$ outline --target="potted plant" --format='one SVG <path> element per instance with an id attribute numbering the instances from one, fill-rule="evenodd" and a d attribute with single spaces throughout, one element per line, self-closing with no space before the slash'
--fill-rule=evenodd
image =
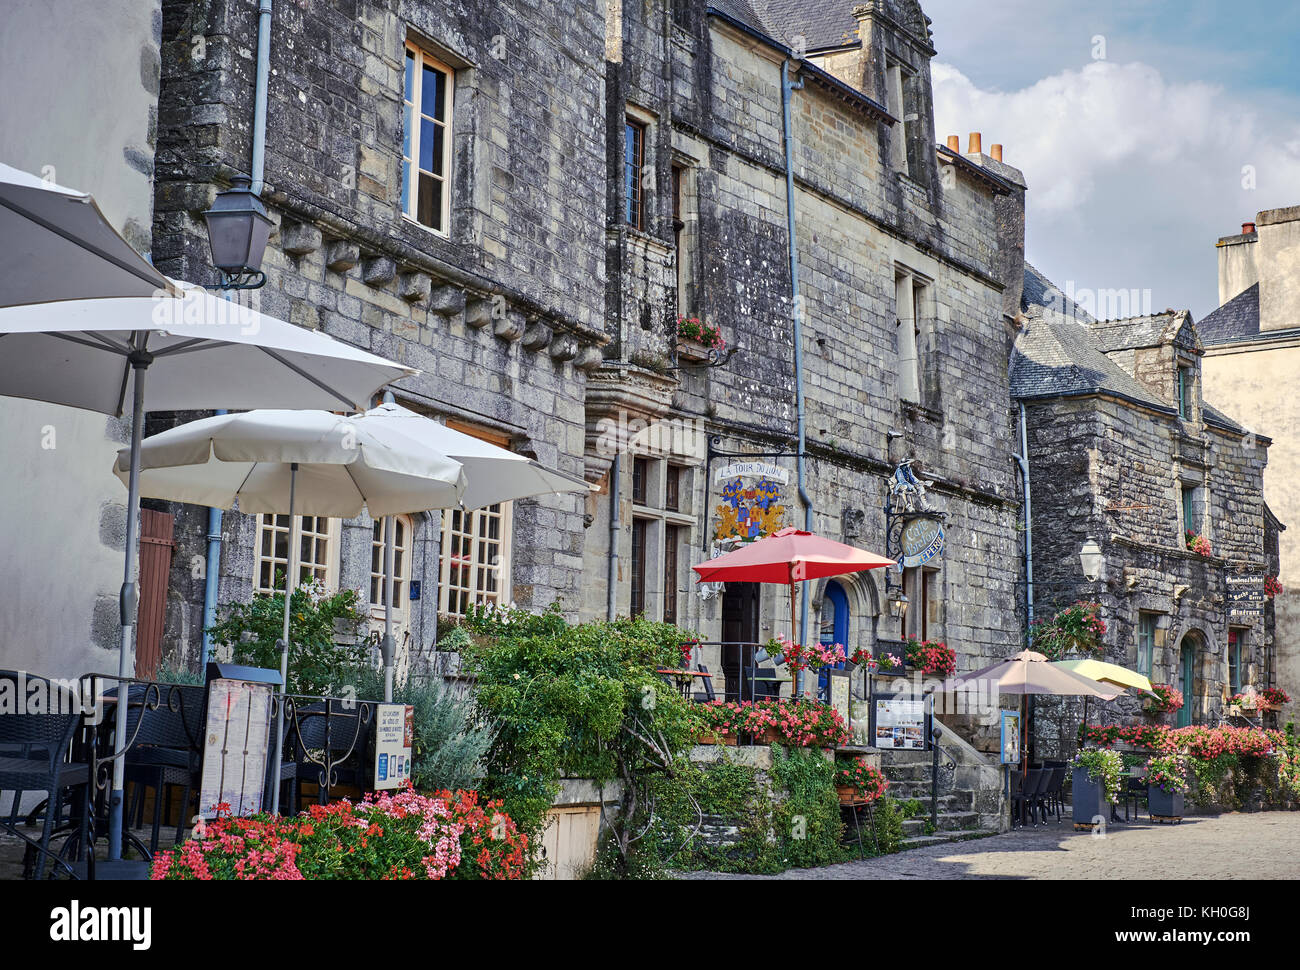
<path id="1" fill-rule="evenodd" d="M 906 665 L 919 669 L 924 674 L 947 676 L 956 673 L 956 662 L 955 651 L 942 642 L 928 640 L 922 641 L 910 637 L 905 646 Z"/>
<path id="2" fill-rule="evenodd" d="M 1150 758 L 1147 765 L 1149 811 L 1152 818 L 1164 821 L 1181 821 L 1184 810 L 1184 796 L 1188 789 L 1186 760 L 1181 754 L 1167 754 Z"/>
<path id="3" fill-rule="evenodd" d="M 1119 753 L 1111 750 L 1091 749 L 1077 753 L 1072 763 L 1072 810 L 1073 822 L 1076 828 L 1094 828 L 1098 818 L 1105 819 L 1109 817 L 1108 806 L 1118 799 L 1123 760 Z"/>
<path id="4" fill-rule="evenodd" d="M 1148 699 L 1144 707 L 1144 712 L 1148 715 L 1154 717 L 1177 711 L 1183 706 L 1184 700 L 1182 692 L 1168 684 L 1152 684 L 1152 691 L 1155 696 Z"/>
<path id="5" fill-rule="evenodd" d="M 873 803 L 881 797 L 889 787 L 889 783 L 881 770 L 869 764 L 861 756 L 851 759 L 841 759 L 836 761 L 835 787 L 841 804 L 863 805 Z"/>
<path id="6" fill-rule="evenodd" d="M 1100 615 L 1101 607 L 1099 603 L 1079 601 L 1059 611 L 1051 618 L 1036 621 L 1030 629 L 1029 638 L 1032 649 L 1042 653 L 1052 661 L 1059 660 L 1071 655 L 1088 656 L 1099 655 L 1104 652 L 1103 637 L 1107 631 L 1107 625 Z"/>
<path id="7" fill-rule="evenodd" d="M 1275 687 L 1264 687 L 1259 692 L 1262 710 L 1279 711 L 1283 705 L 1290 703 L 1291 699 L 1285 690 Z"/>
<path id="8" fill-rule="evenodd" d="M 715 354 L 720 354 L 725 348 L 725 341 L 717 327 L 703 322 L 697 317 L 687 317 L 679 314 L 676 323 L 675 335 L 678 357 L 697 362 L 707 361 Z"/>
<path id="9" fill-rule="evenodd" d="M 691 706 L 691 716 L 694 722 L 696 734 L 696 743 L 703 745 L 737 745 L 740 724 L 744 714 L 742 706 L 734 702 L 724 702 L 719 700 L 711 703 Z"/>
<path id="10" fill-rule="evenodd" d="M 1198 555 L 1209 558 L 1212 554 L 1212 549 L 1209 540 L 1204 536 L 1187 529 L 1185 533 L 1186 548 Z"/>

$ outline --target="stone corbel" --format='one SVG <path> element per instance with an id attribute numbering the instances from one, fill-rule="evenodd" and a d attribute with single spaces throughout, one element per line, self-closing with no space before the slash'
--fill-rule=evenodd
<path id="1" fill-rule="evenodd" d="M 325 265 L 330 271 L 338 273 L 345 273 L 359 265 L 361 261 L 360 247 L 355 243 L 344 239 L 329 241 L 325 248 Z"/>
<path id="2" fill-rule="evenodd" d="M 397 277 L 396 263 L 391 258 L 380 256 L 375 256 L 364 259 L 362 265 L 362 279 L 367 285 L 379 287 L 391 282 Z"/>
<path id="3" fill-rule="evenodd" d="M 488 299 L 477 298 L 467 301 L 466 306 L 465 319 L 466 325 L 472 329 L 482 329 L 492 323 L 492 301 Z"/>
<path id="4" fill-rule="evenodd" d="M 322 244 L 322 234 L 319 228 L 309 223 L 293 223 L 282 227 L 280 248 L 287 254 L 297 258 L 310 254 L 320 248 Z"/>
<path id="5" fill-rule="evenodd" d="M 554 335 L 552 329 L 541 321 L 538 317 L 534 316 L 528 319 L 522 341 L 523 346 L 530 351 L 540 350 L 550 344 Z"/>
<path id="6" fill-rule="evenodd" d="M 432 281 L 429 275 L 422 272 L 414 271 L 401 273 L 398 282 L 398 294 L 405 300 L 412 303 L 427 302 L 430 296 L 432 285 Z"/>
<path id="7" fill-rule="evenodd" d="M 467 308 L 466 296 L 463 290 L 458 287 L 447 285 L 434 286 L 428 298 L 428 305 L 431 312 L 445 316 L 454 316 Z M 490 315 L 490 304 L 488 308 Z"/>
<path id="8" fill-rule="evenodd" d="M 578 340 L 572 334 L 565 334 L 554 340 L 550 348 L 550 355 L 556 362 L 565 362 L 575 359 L 579 350 Z"/>
<path id="9" fill-rule="evenodd" d="M 497 318 L 493 323 L 493 331 L 495 336 L 508 342 L 514 342 L 519 340 L 523 337 L 526 327 L 526 320 L 523 314 L 516 310 L 508 310 L 504 315 Z"/>

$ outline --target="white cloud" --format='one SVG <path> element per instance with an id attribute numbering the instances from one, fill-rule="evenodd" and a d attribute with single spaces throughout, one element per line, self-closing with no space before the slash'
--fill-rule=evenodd
<path id="1" fill-rule="evenodd" d="M 1191 306 L 1198 317 L 1217 306 L 1213 246 L 1218 237 L 1231 233 L 1261 209 L 1300 203 L 1300 125 L 1268 104 L 1247 102 L 1211 84 L 1169 82 L 1149 64 L 1098 61 L 1077 70 L 1066 70 L 1014 91 L 982 90 L 952 65 L 933 64 L 936 128 L 941 142 L 946 134 L 983 131 L 985 145 L 1003 143 L 1006 162 L 1023 170 L 1029 187 L 1029 256 L 1051 275 L 1073 275 L 1082 285 L 1153 288 L 1156 306 Z M 1254 168 L 1257 190 L 1243 189 L 1243 166 Z"/>

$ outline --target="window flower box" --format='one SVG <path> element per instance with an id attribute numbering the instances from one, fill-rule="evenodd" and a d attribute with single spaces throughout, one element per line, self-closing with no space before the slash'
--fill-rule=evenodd
<path id="1" fill-rule="evenodd" d="M 701 341 L 678 336 L 676 343 L 676 349 L 679 360 L 701 363 L 711 360 L 712 349 Z"/>
<path id="2" fill-rule="evenodd" d="M 697 740 L 698 745 L 736 746 L 738 742 L 737 736 L 733 734 L 721 733 L 716 734 L 710 733 L 700 734 Z"/>

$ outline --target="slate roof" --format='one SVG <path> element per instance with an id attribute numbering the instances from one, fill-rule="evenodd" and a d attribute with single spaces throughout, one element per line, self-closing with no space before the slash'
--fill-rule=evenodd
<path id="1" fill-rule="evenodd" d="M 1260 333 L 1259 294 L 1259 284 L 1256 283 L 1202 319 L 1197 327 L 1205 344 L 1211 346 L 1256 338 Z"/>
<path id="2" fill-rule="evenodd" d="M 781 37 L 787 40 L 797 35 L 803 35 L 808 51 L 859 44 L 858 24 L 852 13 L 857 0 L 754 0 L 763 7 L 768 24 Z"/>
<path id="3" fill-rule="evenodd" d="M 1099 393 L 1110 393 L 1128 400 L 1172 414 L 1173 408 L 1161 401 L 1105 354 L 1086 326 L 1054 310 L 1041 310 L 1029 316 L 1017 338 L 1011 369 L 1011 391 L 1014 398 L 1025 399 L 1082 396 Z"/>
<path id="4" fill-rule="evenodd" d="M 1162 313 L 1110 320 L 1092 322 L 1090 327 L 1105 352 L 1153 347 L 1157 347 L 1170 342 L 1177 342 L 1179 335 L 1185 330 L 1189 331 L 1187 343 L 1199 350 L 1201 345 L 1189 312 L 1185 310 L 1179 311 L 1168 310 Z"/>
<path id="5" fill-rule="evenodd" d="M 1063 315 L 1090 323 L 1095 319 L 1075 303 L 1067 298 L 1063 292 L 1043 274 L 1026 261 L 1024 285 L 1022 300 L 1022 310 L 1031 316 L 1042 310 L 1055 310 Z"/>

